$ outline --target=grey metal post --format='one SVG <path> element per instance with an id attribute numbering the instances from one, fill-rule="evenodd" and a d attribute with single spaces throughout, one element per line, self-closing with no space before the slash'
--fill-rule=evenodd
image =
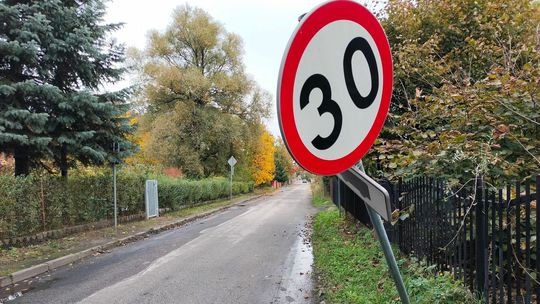
<path id="1" fill-rule="evenodd" d="M 233 170 L 233 166 L 230 166 L 230 170 L 231 168 L 230 173 L 230 200 L 232 200 L 232 184 Z"/>
<path id="2" fill-rule="evenodd" d="M 366 204 L 366 208 L 368 212 L 371 221 L 384 253 L 386 261 L 388 265 L 390 272 L 392 276 L 401 299 L 401 302 L 405 304 L 410 304 L 409 298 L 403 280 L 390 244 L 388 237 L 385 230 L 380 216 L 371 207 Z M 362 161 L 361 160 L 358 167 L 361 171 L 365 172 Z"/>
<path id="3" fill-rule="evenodd" d="M 117 228 L 117 214 L 118 216 L 117 207 L 117 176 L 116 165 L 117 159 L 119 156 L 118 154 L 120 150 L 119 146 L 119 142 L 113 141 L 113 151 L 115 155 L 115 158 L 112 165 L 113 169 L 113 193 L 114 213 L 114 223 L 115 231 Z"/>

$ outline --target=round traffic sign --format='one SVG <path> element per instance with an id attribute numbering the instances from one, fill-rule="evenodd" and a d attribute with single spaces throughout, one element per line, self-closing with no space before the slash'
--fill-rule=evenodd
<path id="1" fill-rule="evenodd" d="M 392 62 L 390 48 L 384 31 L 375 17 L 365 8 L 356 2 L 345 0 L 338 0 L 325 3 L 317 7 L 303 17 L 289 41 L 283 57 L 279 76 L 277 96 L 278 118 L 283 139 L 292 156 L 300 166 L 313 173 L 325 175 L 337 174 L 351 167 L 363 157 L 375 141 L 384 124 L 390 103 L 392 91 Z"/>

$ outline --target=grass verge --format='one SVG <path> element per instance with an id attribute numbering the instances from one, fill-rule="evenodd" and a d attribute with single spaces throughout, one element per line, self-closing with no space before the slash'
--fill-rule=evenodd
<path id="1" fill-rule="evenodd" d="M 96 246 L 105 244 L 111 241 L 144 231 L 146 231 L 153 227 L 157 227 L 183 219 L 234 204 L 260 194 L 272 192 L 272 189 L 258 189 L 254 193 L 246 194 L 234 197 L 231 201 L 227 199 L 218 200 L 210 203 L 198 205 L 165 214 L 157 218 L 123 224 L 119 224 L 116 230 L 112 227 L 88 231 L 34 245 L 18 248 L 14 247 L 8 250 L 0 248 L 0 276 L 4 276 L 20 270 L 60 257 Z"/>
<path id="2" fill-rule="evenodd" d="M 398 294 L 387 268 L 383 253 L 378 242 L 371 230 L 364 227 L 356 227 L 341 219 L 336 208 L 330 208 L 316 215 L 313 227 L 313 243 L 315 272 L 319 284 L 318 289 L 319 300 L 327 304 L 336 303 L 400 303 Z M 445 304 L 450 303 L 480 303 L 469 291 L 447 273 L 437 273 L 432 266 L 428 266 L 423 263 L 410 258 L 397 256 L 398 260 L 410 298 L 411 303 Z"/>

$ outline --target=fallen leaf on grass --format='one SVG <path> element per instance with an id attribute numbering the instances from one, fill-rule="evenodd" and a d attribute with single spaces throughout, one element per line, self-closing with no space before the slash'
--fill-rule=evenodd
<path id="1" fill-rule="evenodd" d="M 378 282 L 377 285 L 377 289 L 379 292 L 383 292 L 384 290 L 384 288 L 385 278 L 381 278 Z"/>

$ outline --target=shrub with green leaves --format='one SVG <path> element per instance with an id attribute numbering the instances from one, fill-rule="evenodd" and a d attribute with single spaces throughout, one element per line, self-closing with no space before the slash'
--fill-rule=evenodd
<path id="1" fill-rule="evenodd" d="M 97 170 L 92 174 L 76 173 L 71 175 L 69 179 L 64 179 L 60 177 L 31 175 L 26 177 L 17 177 L 0 175 L 0 239 L 29 235 L 44 231 L 112 218 L 114 213 L 113 204 L 112 178 L 110 172 Z M 224 178 L 215 178 L 196 181 L 163 177 L 158 177 L 159 207 L 172 210 L 221 198 L 229 197 L 229 181 Z M 119 215 L 130 215 L 144 212 L 144 192 L 146 175 L 127 170 L 118 174 L 117 181 L 117 200 Z M 233 182 L 233 195 L 247 193 L 253 191 L 253 182 Z"/>
<path id="2" fill-rule="evenodd" d="M 221 198 L 225 198 L 229 196 L 230 187 L 228 179 L 222 178 L 215 178 L 195 181 L 195 180 L 174 179 L 162 177 L 158 181 L 158 188 L 159 202 L 161 207 L 168 208 L 175 210 L 188 206 L 204 202 Z M 253 191 L 254 185 L 252 182 L 233 182 L 232 189 L 232 195 L 248 193 Z"/>

